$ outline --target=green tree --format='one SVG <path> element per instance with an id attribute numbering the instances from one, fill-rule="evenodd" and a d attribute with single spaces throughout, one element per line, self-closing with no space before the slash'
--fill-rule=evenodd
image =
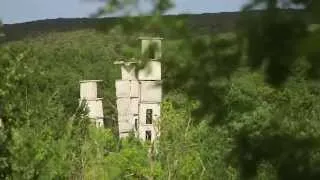
<path id="1" fill-rule="evenodd" d="M 302 14 L 283 11 L 278 8 L 285 1 L 267 0 L 253 1 L 243 11 L 242 27 L 231 33 L 213 34 L 194 36 L 182 21 L 171 20 L 166 21 L 161 15 L 173 5 L 172 1 L 154 1 L 148 17 L 126 18 L 121 25 L 105 33 L 85 30 L 67 33 L 52 33 L 38 37 L 5 44 L 0 47 L 0 103 L 0 118 L 3 122 L 3 127 L 0 132 L 0 165 L 1 179 L 251 179 L 319 179 L 319 97 L 318 82 L 309 78 L 317 76 L 318 39 L 319 29 L 316 25 L 311 26 L 304 20 L 308 15 L 317 18 L 317 1 L 287 1 L 287 5 L 302 4 Z M 103 79 L 105 115 L 116 120 L 114 81 L 121 74 L 113 65 L 113 61 L 135 57 L 140 59 L 136 35 L 162 35 L 170 37 L 179 34 L 178 39 L 167 38 L 164 44 L 165 48 L 163 60 L 165 96 L 162 108 L 161 134 L 156 151 L 148 152 L 150 144 L 145 144 L 132 137 L 121 140 L 112 133 L 117 129 L 116 122 L 104 129 L 98 129 L 91 126 L 84 112 L 80 111 L 77 98 L 79 93 L 78 81 L 82 79 Z M 108 1 L 112 6 L 106 6 L 108 10 L 123 10 L 127 1 Z M 255 16 L 251 16 L 249 12 L 260 4 L 264 5 L 262 11 Z M 128 5 L 134 7 L 139 1 L 130 1 Z M 109 11 L 101 10 L 99 14 Z"/>

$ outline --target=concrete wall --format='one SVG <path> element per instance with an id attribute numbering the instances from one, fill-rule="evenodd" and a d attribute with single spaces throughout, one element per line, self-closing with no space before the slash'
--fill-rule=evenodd
<path id="1" fill-rule="evenodd" d="M 119 131 L 120 134 L 129 132 L 128 128 L 133 131 L 134 127 L 134 120 L 136 116 L 139 112 L 139 101 L 140 89 L 139 82 L 134 80 L 118 80 L 116 81 L 117 99 L 118 121 Z"/>
<path id="2" fill-rule="evenodd" d="M 80 81 L 80 98 L 83 99 L 93 99 L 97 98 L 97 81 L 93 81 L 95 80 L 91 81 Z"/>
<path id="3" fill-rule="evenodd" d="M 116 80 L 116 94 L 117 98 L 126 98 L 130 97 L 130 81 L 126 80 Z"/>
<path id="4" fill-rule="evenodd" d="M 135 72 L 135 67 L 134 65 L 130 65 L 128 66 L 122 65 L 121 68 L 121 72 L 122 80 L 137 80 Z"/>
<path id="5" fill-rule="evenodd" d="M 116 80 L 116 96 L 119 98 L 138 97 L 139 97 L 140 94 L 140 90 L 139 81 L 133 80 Z"/>
<path id="6" fill-rule="evenodd" d="M 140 125 L 142 126 L 147 125 L 146 122 L 146 113 L 147 109 L 152 109 L 152 116 L 153 114 L 152 118 L 154 123 L 152 124 L 156 123 L 154 124 L 158 123 L 161 113 L 160 115 L 160 103 L 156 104 L 156 103 L 149 104 L 141 103 L 139 108 L 139 115 Z"/>
<path id="7" fill-rule="evenodd" d="M 139 81 L 130 81 L 130 97 L 133 98 L 138 98 L 140 95 L 140 85 Z"/>
<path id="8" fill-rule="evenodd" d="M 129 123 L 130 121 L 130 114 L 126 115 L 118 115 L 118 122 L 121 123 L 119 122 L 124 123 Z"/>
<path id="9" fill-rule="evenodd" d="M 133 130 L 132 124 L 129 122 L 119 122 L 119 127 L 121 127 L 119 130 L 120 133 L 125 133 L 129 132 Z"/>
<path id="10" fill-rule="evenodd" d="M 141 88 L 140 101 L 143 102 L 155 102 L 153 103 L 161 102 L 162 96 L 162 88 L 160 83 L 159 85 L 159 81 L 141 81 Z"/>
<path id="11" fill-rule="evenodd" d="M 156 104 L 157 103 L 147 104 L 141 103 L 139 109 L 139 138 L 143 140 L 145 140 L 145 132 L 149 130 L 152 134 L 152 141 L 155 139 L 158 134 L 158 129 L 160 117 L 161 116 L 160 111 L 160 103 Z M 147 124 L 146 121 L 146 115 L 147 109 L 152 109 L 152 124 Z"/>
<path id="12" fill-rule="evenodd" d="M 141 40 L 141 53 L 143 54 L 148 50 L 149 46 L 154 45 L 156 47 L 155 52 L 155 59 L 160 59 L 162 55 L 161 51 L 162 47 L 161 46 L 161 42 L 162 38 L 153 38 L 144 37 L 140 38 Z"/>
<path id="13" fill-rule="evenodd" d="M 158 61 L 149 61 L 143 69 L 139 70 L 138 75 L 138 79 L 141 80 L 161 80 L 161 63 Z"/>
<path id="14" fill-rule="evenodd" d="M 155 140 L 160 133 L 158 129 L 160 117 L 160 103 L 162 98 L 161 75 L 161 63 L 157 60 L 161 58 L 161 38 L 141 38 L 141 52 L 144 53 L 152 43 L 156 43 L 157 48 L 153 57 L 146 65 L 143 69 L 139 70 L 137 78 L 136 76 L 134 64 L 137 62 L 131 62 L 117 61 L 113 64 L 121 65 L 121 80 L 116 80 L 116 90 L 117 102 L 118 116 L 119 134 L 120 138 L 127 137 L 132 130 L 135 134 L 135 135 L 143 140 L 146 140 L 146 132 L 151 132 L 151 141 Z M 152 121 L 150 125 L 146 121 L 146 113 L 147 109 L 152 109 Z"/>
<path id="15" fill-rule="evenodd" d="M 151 126 L 143 126 L 145 127 L 140 127 L 138 131 L 139 137 L 142 141 L 147 141 L 146 138 L 146 133 L 147 131 L 151 131 L 151 141 L 153 141 L 159 137 L 157 134 L 157 131 Z"/>
<path id="16" fill-rule="evenodd" d="M 87 106 L 89 110 L 88 116 L 91 118 L 98 119 L 103 119 L 103 113 L 102 109 L 103 109 L 102 103 L 102 99 L 97 99 L 95 100 L 88 100 L 86 101 L 87 105 Z"/>
<path id="17" fill-rule="evenodd" d="M 130 98 L 118 98 L 117 101 L 117 105 L 118 115 L 126 115 L 130 114 Z"/>
<path id="18" fill-rule="evenodd" d="M 139 98 L 130 98 L 130 114 L 135 115 L 139 114 L 139 100 L 140 102 Z"/>
<path id="19" fill-rule="evenodd" d="M 102 98 L 98 98 L 97 95 L 97 83 L 102 81 L 100 80 L 83 80 L 85 81 L 80 81 L 80 98 L 79 103 L 80 105 L 83 101 L 87 103 L 85 105 L 88 110 L 88 116 L 93 122 L 96 126 L 97 127 L 103 127 L 103 118 L 104 120 L 103 109 Z"/>

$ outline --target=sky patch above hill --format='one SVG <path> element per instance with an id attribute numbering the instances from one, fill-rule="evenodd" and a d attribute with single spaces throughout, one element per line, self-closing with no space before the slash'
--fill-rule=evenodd
<path id="1" fill-rule="evenodd" d="M 54 0 L 56 1 L 48 0 L 30 0 L 26 1 L 16 0 L 0 0 L 0 19 L 6 24 L 18 23 L 43 19 L 66 18 L 87 17 L 94 12 L 104 4 L 100 2 L 88 2 L 88 0 Z M 225 12 L 238 11 L 247 0 L 176 0 L 176 7 L 168 12 L 170 14 L 193 13 L 202 13 Z"/>

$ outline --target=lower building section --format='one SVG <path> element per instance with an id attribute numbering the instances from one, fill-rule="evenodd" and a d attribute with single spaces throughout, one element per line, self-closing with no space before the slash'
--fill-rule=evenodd
<path id="1" fill-rule="evenodd" d="M 93 100 L 87 100 L 87 106 L 89 110 L 88 116 L 91 118 L 98 119 L 103 119 L 103 110 L 102 99 L 97 99 Z"/>
<path id="2" fill-rule="evenodd" d="M 139 119 L 138 115 L 132 114 L 128 114 L 130 115 L 118 115 L 118 119 L 119 135 L 124 134 L 132 132 L 136 134 L 134 135 L 137 135 L 137 131 L 139 128 Z"/>
<path id="3" fill-rule="evenodd" d="M 126 137 L 132 132 L 137 137 L 144 141 L 153 141 L 159 136 L 160 104 L 158 103 L 139 103 L 141 104 L 136 104 L 138 107 L 138 113 L 129 113 L 131 114 L 120 113 L 118 114 L 118 118 L 119 134 L 120 138 L 125 137 Z M 133 112 L 135 111 L 131 111 L 129 112 Z"/>
<path id="4" fill-rule="evenodd" d="M 95 125 L 97 127 L 103 127 L 104 125 L 104 123 L 103 118 L 104 120 L 103 109 L 102 98 L 98 98 L 94 99 L 80 99 L 79 103 L 81 106 L 81 103 L 85 102 L 85 108 L 87 108 L 88 112 L 88 116 L 92 121 Z"/>
<path id="5" fill-rule="evenodd" d="M 132 126 L 130 122 L 120 122 L 118 123 L 119 127 L 119 131 L 120 133 L 129 132 L 133 130 Z"/>
<path id="6" fill-rule="evenodd" d="M 139 106 L 139 122 L 138 135 L 140 139 L 147 141 L 153 141 L 159 136 L 160 108 L 160 104 L 158 103 L 153 103 L 144 104 L 146 103 L 141 103 Z"/>
<path id="7" fill-rule="evenodd" d="M 139 128 L 139 130 L 138 134 L 140 139 L 144 141 L 148 141 L 152 142 L 153 141 L 158 137 L 159 137 L 159 135 L 157 129 L 158 128 L 156 128 L 151 125 L 149 126 L 144 126 Z"/>
<path id="8" fill-rule="evenodd" d="M 95 122 L 94 122 L 96 127 L 100 128 L 104 127 L 104 123 L 103 119 L 96 119 Z"/>
<path id="9" fill-rule="evenodd" d="M 139 106 L 139 116 L 140 124 L 141 126 L 148 125 L 158 125 L 158 123 L 160 116 L 160 104 L 158 103 L 151 103 L 145 104 L 147 103 L 141 103 Z"/>
<path id="10" fill-rule="evenodd" d="M 128 115 L 130 110 L 130 98 L 118 98 L 117 101 L 117 109 L 118 115 L 123 116 Z"/>

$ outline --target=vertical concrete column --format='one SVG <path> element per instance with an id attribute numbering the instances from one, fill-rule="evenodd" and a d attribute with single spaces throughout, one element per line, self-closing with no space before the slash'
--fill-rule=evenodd
<path id="1" fill-rule="evenodd" d="M 161 64 L 160 60 L 162 57 L 161 47 L 162 49 L 161 42 L 162 38 L 143 37 L 138 39 L 142 40 L 141 41 L 141 53 L 148 53 L 150 61 L 146 65 L 145 67 L 138 72 L 138 79 L 140 83 L 140 92 L 139 115 L 139 127 L 138 132 L 140 140 L 148 141 L 152 141 L 156 140 L 159 135 L 160 112 L 161 108 L 160 106 L 162 98 L 161 73 Z M 148 52 L 151 45 L 153 52 Z"/>
<path id="2" fill-rule="evenodd" d="M 93 122 L 96 126 L 97 127 L 103 127 L 104 125 L 103 121 L 104 117 L 103 112 L 103 107 L 102 98 L 98 98 L 97 95 L 97 89 L 98 85 L 96 84 L 99 82 L 103 82 L 100 80 L 82 80 L 84 81 L 80 81 L 80 102 L 81 104 L 84 100 L 86 103 L 86 108 L 88 108 L 89 112 L 88 111 L 88 116 Z"/>
<path id="3" fill-rule="evenodd" d="M 137 137 L 141 138 L 144 141 L 154 141 L 160 135 L 158 126 L 160 118 L 160 105 L 162 98 L 161 75 L 161 62 L 159 61 L 162 57 L 161 47 L 161 42 L 162 38 L 141 37 L 141 53 L 147 55 L 150 60 L 143 69 L 139 70 L 136 77 L 136 73 L 135 64 L 138 62 L 131 62 L 117 61 L 113 64 L 121 65 L 121 79 L 115 82 L 116 86 L 117 106 L 118 116 L 119 134 L 120 138 L 127 137 L 130 131 L 135 133 Z M 150 46 L 151 48 L 154 51 L 150 51 Z"/>
<path id="4" fill-rule="evenodd" d="M 162 55 L 162 47 L 161 43 L 163 38 L 157 37 L 142 37 L 138 38 L 141 40 L 141 52 L 142 54 L 149 53 L 147 54 L 150 59 L 155 60 L 161 59 Z M 150 47 L 153 51 L 152 52 L 148 52 L 149 49 L 150 51 Z"/>
<path id="5" fill-rule="evenodd" d="M 121 65 L 121 79 L 116 80 L 116 90 L 117 104 L 118 120 L 119 134 L 120 138 L 127 137 L 131 131 L 135 132 L 135 124 L 138 120 L 137 116 L 138 112 L 139 98 L 140 93 L 139 88 L 139 83 L 137 80 L 135 70 L 135 62 L 129 62 L 117 61 L 113 64 Z"/>

